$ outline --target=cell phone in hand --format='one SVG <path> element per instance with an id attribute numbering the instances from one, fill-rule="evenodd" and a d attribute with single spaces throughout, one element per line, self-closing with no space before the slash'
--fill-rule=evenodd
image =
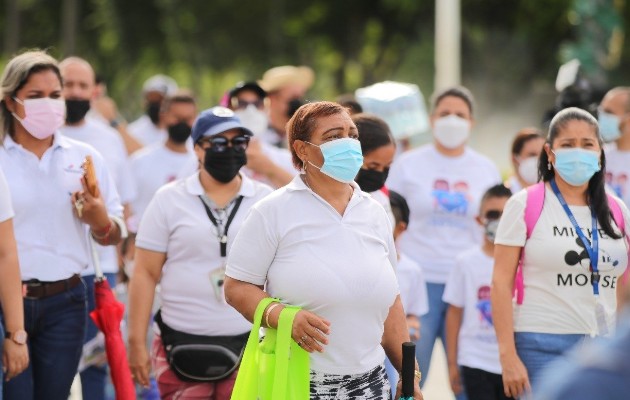
<path id="1" fill-rule="evenodd" d="M 94 167 L 93 160 L 91 155 L 87 155 L 82 166 L 84 172 L 84 176 L 87 186 L 89 193 L 94 197 L 98 197 L 99 191 L 97 183 L 96 174 Z"/>

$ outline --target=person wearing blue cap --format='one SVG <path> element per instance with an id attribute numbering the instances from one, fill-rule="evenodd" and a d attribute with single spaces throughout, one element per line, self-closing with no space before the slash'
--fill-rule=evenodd
<path id="1" fill-rule="evenodd" d="M 273 191 L 270 187 L 250 179 L 239 171 L 247 162 L 246 150 L 252 133 L 244 127 L 233 111 L 223 107 L 215 107 L 202 112 L 194 122 L 191 135 L 200 170 L 187 178 L 163 186 L 155 195 L 145 211 L 137 232 L 135 266 L 130 282 L 129 341 L 130 365 L 135 381 L 145 386 L 149 385 L 150 363 L 153 367 L 161 399 L 186 398 L 230 399 L 238 363 L 225 362 L 225 353 L 231 353 L 237 361 L 252 325 L 225 302 L 223 291 L 226 258 L 230 251 L 233 240 L 250 208 L 259 200 Z M 145 299 L 153 298 L 158 280 L 161 285 L 160 295 L 162 306 L 155 319 L 160 332 L 153 340 L 150 357 L 145 342 L 152 305 Z"/>

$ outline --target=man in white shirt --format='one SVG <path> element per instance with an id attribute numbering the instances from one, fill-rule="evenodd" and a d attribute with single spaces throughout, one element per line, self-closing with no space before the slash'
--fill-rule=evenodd
<path id="1" fill-rule="evenodd" d="M 598 120 L 602 137 L 607 142 L 613 142 L 617 145 L 606 149 L 606 182 L 616 195 L 624 201 L 626 205 L 630 207 L 630 93 L 630 87 L 615 87 L 608 92 L 604 97 L 598 110 Z"/>
<path id="2" fill-rule="evenodd" d="M 166 128 L 160 120 L 160 113 L 162 102 L 164 98 L 173 94 L 177 91 L 178 87 L 176 82 L 170 77 L 163 75 L 155 75 L 148 79 L 143 86 L 143 93 L 145 104 L 145 114 L 133 122 L 129 124 L 128 129 L 129 133 L 144 146 L 147 146 L 156 143 L 161 143 L 166 140 L 167 135 Z"/>
<path id="3" fill-rule="evenodd" d="M 117 131 L 102 123 L 93 119 L 86 118 L 95 89 L 95 75 L 90 63 L 78 57 L 70 57 L 60 62 L 60 69 L 63 80 L 63 93 L 66 103 L 66 124 L 59 130 L 63 135 L 91 145 L 102 155 L 114 181 L 124 208 L 124 216 L 129 215 L 129 205 L 135 195 L 135 190 L 128 171 L 127 154 L 122 140 Z M 81 372 L 83 397 L 97 400 L 105 398 L 106 367 L 90 367 Z M 100 266 L 111 286 L 115 287 L 116 275 L 118 268 L 118 256 L 116 247 L 96 245 Z M 88 311 L 94 310 L 94 283 L 95 272 L 92 260 L 89 268 L 82 272 L 88 291 Z M 85 342 L 92 340 L 99 331 L 92 321 L 88 318 Z"/>
<path id="4" fill-rule="evenodd" d="M 197 115 L 196 101 L 190 92 L 181 90 L 176 92 L 173 96 L 167 97 L 162 104 L 160 118 L 161 124 L 167 129 L 167 138 L 165 142 L 147 147 L 133 154 L 131 158 L 131 173 L 134 177 L 137 187 L 138 194 L 133 204 L 134 214 L 139 220 L 156 192 L 161 186 L 177 179 L 178 173 L 188 165 L 198 165 L 197 159 L 187 145 L 190 135 L 192 126 Z"/>

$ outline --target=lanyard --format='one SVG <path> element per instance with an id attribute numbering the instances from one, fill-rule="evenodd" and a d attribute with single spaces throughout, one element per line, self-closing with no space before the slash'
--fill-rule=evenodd
<path id="1" fill-rule="evenodd" d="M 236 214 L 237 211 L 244 197 L 241 194 L 236 200 L 232 210 L 230 214 L 224 227 L 220 228 L 216 218 L 215 218 L 210 209 L 202 197 L 203 196 L 199 196 L 200 199 L 212 224 L 217 228 L 217 233 L 220 244 L 220 251 L 221 257 L 226 257 L 227 253 L 227 235 L 229 227 Z"/>
<path id="2" fill-rule="evenodd" d="M 598 269 L 598 255 L 599 251 L 598 246 L 598 242 L 597 219 L 594 211 L 591 207 L 592 225 L 592 245 L 579 226 L 574 216 L 565 200 L 560 192 L 554 178 L 550 182 L 550 184 L 552 189 L 557 198 L 564 209 L 573 226 L 575 231 L 582 242 L 588 254 L 590 260 L 591 280 L 594 295 L 599 296 L 599 288 L 598 284 L 600 279 L 600 275 Z"/>

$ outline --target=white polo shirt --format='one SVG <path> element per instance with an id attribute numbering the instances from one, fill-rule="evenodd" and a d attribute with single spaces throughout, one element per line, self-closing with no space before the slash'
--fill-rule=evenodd
<path id="1" fill-rule="evenodd" d="M 215 290 L 223 291 L 216 282 L 218 269 L 225 266 L 225 259 L 221 257 L 217 230 L 208 217 L 199 196 L 205 193 L 197 173 L 183 180 L 178 180 L 160 188 L 146 210 L 140 223 L 136 239 L 136 247 L 166 254 L 166 261 L 162 269 L 160 298 L 162 306 L 162 317 L 165 323 L 176 330 L 199 335 L 230 335 L 241 334 L 251 329 L 251 324 L 238 312 L 226 303 L 223 297 L 219 301 Z M 227 252 L 231 254 L 234 239 L 249 209 L 260 199 L 272 192 L 271 188 L 242 176 L 243 181 L 239 193 L 244 197 L 228 231 Z"/>
<path id="2" fill-rule="evenodd" d="M 137 190 L 137 195 L 135 200 L 132 204 L 133 214 L 141 218 L 152 198 L 159 188 L 168 183 L 176 180 L 180 171 L 187 165 L 192 164 L 197 165 L 198 161 L 193 152 L 189 150 L 185 153 L 178 153 L 169 149 L 163 144 L 157 144 L 143 148 L 136 152 L 131 156 L 130 171 L 134 178 Z M 193 171 L 185 177 L 192 175 Z"/>
<path id="3" fill-rule="evenodd" d="M 354 193 L 342 217 L 330 204 L 306 187 L 300 175 L 285 187 L 277 190 L 254 206 L 240 230 L 229 255 L 226 275 L 238 280 L 258 285 L 266 284 L 266 290 L 271 296 L 279 298 L 285 303 L 302 307 L 319 315 L 331 322 L 329 342 L 323 353 L 311 353 L 311 370 L 334 374 L 352 374 L 365 373 L 383 362 L 385 356 L 381 343 L 385 320 L 398 293 L 398 288 L 394 268 L 397 259 L 390 223 L 382 206 L 365 193 L 353 181 Z"/>
<path id="4" fill-rule="evenodd" d="M 129 172 L 129 165 L 126 150 L 122 139 L 116 130 L 94 119 L 86 118 L 85 123 L 79 126 L 64 126 L 59 130 L 63 135 L 72 139 L 89 144 L 101 154 L 113 179 L 120 197 L 122 204 L 128 204 L 137 196 L 132 176 Z M 115 246 L 103 246 L 97 245 L 101 270 L 106 273 L 116 273 L 118 269 L 118 254 Z M 82 275 L 93 275 L 95 271 L 91 262 L 89 268 L 84 271 Z"/>
<path id="5" fill-rule="evenodd" d="M 0 223 L 8 220 L 13 218 L 14 214 L 11 202 L 10 194 L 8 185 L 2 169 L 0 167 Z"/>
<path id="6" fill-rule="evenodd" d="M 144 146 L 148 146 L 154 144 L 160 144 L 165 142 L 168 136 L 167 131 L 156 126 L 146 114 L 140 117 L 136 120 L 129 124 L 127 128 L 129 133 L 139 142 Z"/>
<path id="7" fill-rule="evenodd" d="M 15 213 L 14 226 L 21 272 L 22 280 L 37 279 L 44 281 L 53 281 L 66 279 L 75 274 L 81 273 L 88 264 L 91 256 L 88 246 L 87 226 L 74 215 L 71 194 L 82 189 L 80 180 L 83 174 L 82 165 L 86 156 L 92 155 L 102 197 L 110 215 L 122 217 L 122 207 L 113 181 L 100 154 L 91 146 L 65 137 L 58 132 L 54 136 L 52 147 L 48 148 L 41 159 L 15 142 L 7 135 L 0 150 L 0 166 L 5 172 Z"/>

